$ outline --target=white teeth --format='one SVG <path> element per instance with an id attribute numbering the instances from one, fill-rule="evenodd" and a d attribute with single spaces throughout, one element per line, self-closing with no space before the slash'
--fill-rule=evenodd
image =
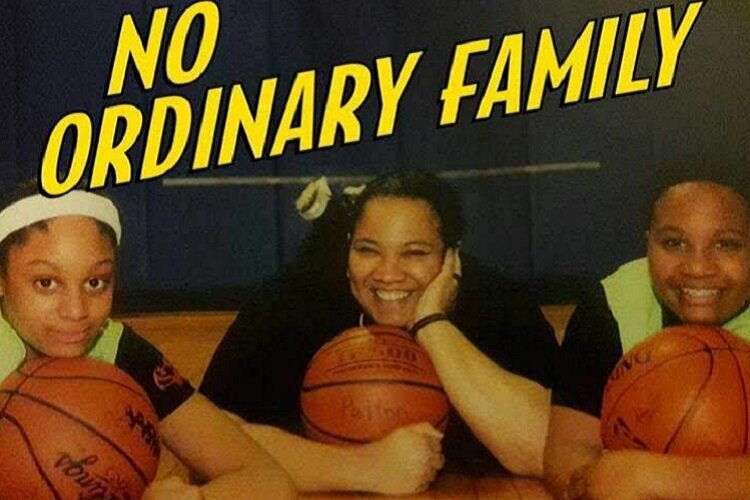
<path id="1" fill-rule="evenodd" d="M 396 291 L 380 290 L 376 290 L 375 293 L 378 298 L 382 300 L 389 301 L 395 301 L 400 300 L 406 298 L 410 293 L 406 291 Z"/>
<path id="2" fill-rule="evenodd" d="M 712 297 L 718 295 L 719 291 L 716 289 L 704 289 L 686 288 L 682 288 L 681 291 L 682 294 L 687 296 L 699 298 Z"/>

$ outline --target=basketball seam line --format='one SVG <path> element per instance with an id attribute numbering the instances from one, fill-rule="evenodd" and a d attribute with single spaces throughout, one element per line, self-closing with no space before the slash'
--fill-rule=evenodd
<path id="1" fill-rule="evenodd" d="M 30 379 L 35 380 L 49 380 L 92 381 L 112 384 L 118 387 L 125 389 L 141 398 L 145 402 L 151 404 L 150 398 L 127 384 L 107 378 L 84 375 L 41 375 L 29 374 L 24 382 Z M 114 365 L 109 365 L 116 368 Z"/>
<path id="2" fill-rule="evenodd" d="M 410 362 L 402 359 L 396 359 L 385 357 L 380 357 L 378 358 L 363 358 L 337 364 L 336 366 L 332 368 L 337 370 L 343 368 L 354 365 L 362 363 L 385 362 L 390 362 L 404 364 L 410 367 L 421 369 L 419 364 Z M 325 370 L 330 371 L 331 369 Z"/>
<path id="3" fill-rule="evenodd" d="M 350 438 L 338 435 L 325 430 L 320 427 L 310 420 L 303 410 L 301 413 L 301 416 L 304 422 L 318 432 L 329 437 L 343 441 L 355 444 L 365 444 L 369 442 L 369 441 L 361 439 Z"/>
<path id="4" fill-rule="evenodd" d="M 126 452 L 109 438 L 101 433 L 93 426 L 87 422 L 76 416 L 67 412 L 66 410 L 33 395 L 17 392 L 14 393 L 20 397 L 24 397 L 48 408 L 78 423 L 95 435 L 107 443 L 119 454 L 127 461 L 139 476 L 145 485 L 149 483 L 144 472 L 141 469 Z"/>
<path id="5" fill-rule="evenodd" d="M 19 432 L 27 446 L 29 452 L 37 470 L 53 494 L 56 500 L 62 500 L 62 497 L 51 482 L 42 466 L 38 460 L 36 453 L 22 425 L 11 415 L 3 413 L 0 416 L 1 416 L 13 423 L 18 428 Z"/>
<path id="6" fill-rule="evenodd" d="M 745 422 L 744 423 L 745 432 L 743 438 L 743 453 L 748 454 L 748 417 L 747 394 L 747 388 L 744 375 L 740 365 L 740 362 L 734 351 L 724 337 L 722 335 L 722 339 L 726 345 L 730 347 L 729 351 L 734 361 L 735 366 L 740 383 L 742 392 L 742 396 L 741 398 L 744 409 L 743 413 Z M 746 350 L 741 352 L 747 352 Z"/>
<path id="7" fill-rule="evenodd" d="M 610 414 L 604 424 L 603 428 L 609 427 L 611 419 L 615 417 L 615 410 L 618 406 L 621 400 L 632 387 L 635 384 L 642 378 L 660 367 L 664 364 L 674 360 L 677 360 L 683 357 L 692 355 L 697 353 L 706 352 L 705 343 L 704 344 L 705 348 L 702 348 L 687 352 L 675 357 L 663 360 L 658 364 L 653 366 L 636 378 L 635 380 L 631 381 L 629 385 L 622 390 L 620 394 L 611 406 Z"/>
<path id="8" fill-rule="evenodd" d="M 374 334 L 368 330 L 368 331 L 344 339 L 336 340 L 332 339 L 329 343 L 331 344 L 326 344 L 311 358 L 314 359 L 334 347 L 347 342 L 364 337 L 375 336 L 387 336 L 401 339 L 411 344 L 418 345 L 418 344 L 412 337 L 401 335 L 391 332 L 379 332 Z"/>
<path id="9" fill-rule="evenodd" d="M 388 384 L 386 385 L 401 384 L 423 388 L 445 394 L 444 388 L 434 385 L 428 383 L 397 379 L 361 379 L 363 380 L 349 381 L 342 381 L 322 383 L 309 386 L 303 386 L 301 392 L 303 393 L 307 393 L 330 387 L 363 384 Z"/>
<path id="10" fill-rule="evenodd" d="M 676 426 L 672 435 L 667 441 L 663 450 L 662 453 L 668 453 L 677 437 L 680 431 L 692 414 L 696 411 L 697 403 L 700 399 L 702 394 L 708 385 L 714 372 L 715 363 L 714 356 L 710 348 L 707 352 L 710 354 L 710 366 L 706 377 L 689 406 Z"/>
<path id="11" fill-rule="evenodd" d="M 322 434 L 332 438 L 356 444 L 366 444 L 372 441 L 341 436 L 325 430 L 317 424 L 312 421 L 303 409 L 301 415 L 303 422 Z M 446 422 L 450 415 L 450 408 L 436 424 L 429 423 L 438 429 L 441 426 Z"/>

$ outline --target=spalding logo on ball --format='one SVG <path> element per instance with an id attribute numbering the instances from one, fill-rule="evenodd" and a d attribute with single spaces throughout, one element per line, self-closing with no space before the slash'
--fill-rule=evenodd
<path id="1" fill-rule="evenodd" d="M 603 400 L 601 426 L 603 445 L 609 449 L 642 449 L 662 453 L 696 456 L 731 456 L 749 453 L 750 445 L 748 429 L 750 378 L 750 344 L 719 327 L 686 325 L 666 328 L 637 345 L 618 362 L 606 385 Z"/>
<path id="2" fill-rule="evenodd" d="M 156 474 L 160 449 L 157 430 L 158 420 L 154 409 L 144 390 L 128 375 L 113 365 L 85 358 L 60 359 L 56 358 L 40 358 L 25 363 L 0 384 L 0 498 L 37 499 L 138 499 Z"/>
<path id="3" fill-rule="evenodd" d="M 444 431 L 448 419 L 450 405 L 429 356 L 409 334 L 398 328 L 378 325 L 348 329 L 322 346 L 309 363 L 303 384 L 301 396 L 302 417 L 308 437 L 324 442 L 340 444 L 365 443 L 380 439 L 398 427 L 419 422 L 427 422 Z"/>

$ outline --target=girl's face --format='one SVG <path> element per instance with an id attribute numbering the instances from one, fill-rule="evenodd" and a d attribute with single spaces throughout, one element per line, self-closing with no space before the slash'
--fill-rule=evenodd
<path id="1" fill-rule="evenodd" d="M 710 183 L 687 183 L 671 189 L 657 202 L 648 240 L 648 259 L 654 289 L 665 305 L 675 313 L 683 322 L 721 325 L 744 308 L 750 298 L 750 222 L 746 208 L 739 196 L 727 188 Z"/>
<path id="2" fill-rule="evenodd" d="M 30 229 L 25 244 L 10 246 L 6 268 L 0 275 L 0 289 L 3 315 L 26 343 L 28 358 L 43 355 L 59 357 L 75 357 L 85 354 L 111 312 L 115 267 L 115 250 L 109 238 L 101 232 L 94 219 L 82 216 L 65 216 L 47 220 L 48 230 Z"/>
<path id="3" fill-rule="evenodd" d="M 349 253 L 348 266 L 351 291 L 365 312 L 378 323 L 392 326 L 407 327 L 413 323 L 417 303 L 425 289 L 440 271 L 445 249 L 439 233 L 439 221 L 428 203 L 422 200 L 393 197 L 376 197 L 367 202 L 353 234 Z"/>

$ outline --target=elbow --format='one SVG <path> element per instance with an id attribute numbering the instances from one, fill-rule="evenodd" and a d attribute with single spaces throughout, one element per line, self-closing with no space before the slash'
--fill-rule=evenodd
<path id="1" fill-rule="evenodd" d="M 251 495 L 252 499 L 287 500 L 296 500 L 298 497 L 298 492 L 295 484 L 291 478 L 284 470 L 279 467 L 271 469 L 266 469 L 260 474 L 246 470 L 247 479 L 244 483 L 246 487 L 244 490 Z"/>
<path id="2" fill-rule="evenodd" d="M 544 467 L 543 452 L 544 450 L 543 443 L 532 443 L 520 441 L 502 442 L 502 446 L 490 447 L 490 450 L 501 465 L 509 472 L 515 475 L 539 478 L 543 477 Z"/>
<path id="3" fill-rule="evenodd" d="M 504 458 L 497 458 L 503 467 L 514 475 L 541 478 L 543 475 L 543 462 L 541 456 L 534 456 L 531 454 L 527 456 L 516 456 L 503 459 Z"/>
<path id="4" fill-rule="evenodd" d="M 278 496 L 272 498 L 277 498 L 279 500 L 295 500 L 298 498 L 298 494 L 296 486 L 291 478 L 287 473 L 283 473 L 279 479 L 279 483 Z M 272 497 L 262 497 L 265 498 L 270 498 Z"/>

